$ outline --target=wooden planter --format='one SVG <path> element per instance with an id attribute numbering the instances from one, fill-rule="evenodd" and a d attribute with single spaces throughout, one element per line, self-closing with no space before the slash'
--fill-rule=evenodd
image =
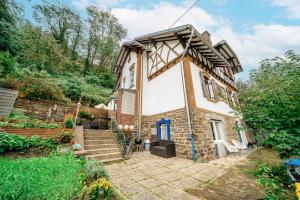
<path id="1" fill-rule="evenodd" d="M 74 129 L 56 128 L 50 129 L 52 128 L 23 128 L 5 127 L 1 127 L 0 130 L 0 132 L 2 132 L 14 134 L 24 136 L 26 137 L 37 136 L 44 138 L 51 138 L 56 137 L 63 131 L 68 131 L 73 132 L 74 130 Z"/>

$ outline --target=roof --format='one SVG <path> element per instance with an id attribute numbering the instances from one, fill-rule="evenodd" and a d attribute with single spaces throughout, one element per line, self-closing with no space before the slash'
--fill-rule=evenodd
<path id="1" fill-rule="evenodd" d="M 139 47 L 145 49 L 144 45 L 150 42 L 154 42 L 176 40 L 179 38 L 183 41 L 187 41 L 191 34 L 194 28 L 194 35 L 191 41 L 190 46 L 195 49 L 203 56 L 212 63 L 214 67 L 228 67 L 232 68 L 233 72 L 237 73 L 243 70 L 236 55 L 227 43 L 226 41 L 222 41 L 213 46 L 210 42 L 205 39 L 192 25 L 188 24 L 170 29 L 159 31 L 154 33 L 148 34 L 134 38 L 133 40 L 125 43 L 123 43 L 114 71 L 115 73 L 122 67 L 129 52 L 130 47 Z"/>

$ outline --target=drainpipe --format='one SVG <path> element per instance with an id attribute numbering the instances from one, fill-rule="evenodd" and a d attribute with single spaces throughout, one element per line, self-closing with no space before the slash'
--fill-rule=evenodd
<path id="1" fill-rule="evenodd" d="M 197 156 L 195 151 L 195 147 L 193 135 L 192 130 L 191 122 L 189 108 L 189 104 L 188 104 L 186 88 L 185 81 L 185 76 L 183 66 L 183 59 L 185 56 L 187 52 L 190 45 L 191 40 L 194 34 L 194 30 L 193 28 L 190 37 L 186 46 L 184 50 L 180 60 L 181 70 L 181 75 L 183 88 L 184 96 L 185 106 L 187 115 L 189 130 L 189 135 L 191 142 L 191 148 L 193 156 L 193 160 L 195 161 L 197 160 Z"/>

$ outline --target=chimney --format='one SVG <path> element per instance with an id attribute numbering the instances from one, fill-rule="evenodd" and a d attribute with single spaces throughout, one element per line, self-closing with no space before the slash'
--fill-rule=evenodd
<path id="1" fill-rule="evenodd" d="M 203 37 L 205 37 L 203 38 L 211 44 L 212 44 L 212 42 L 210 36 L 210 34 L 207 30 L 205 31 L 200 35 Z"/>

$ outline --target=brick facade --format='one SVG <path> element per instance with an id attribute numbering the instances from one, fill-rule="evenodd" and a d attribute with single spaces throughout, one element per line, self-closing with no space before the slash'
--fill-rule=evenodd
<path id="1" fill-rule="evenodd" d="M 215 148 L 213 138 L 213 133 L 211 127 L 210 120 L 219 120 L 222 122 L 223 132 L 225 136 L 227 141 L 229 142 L 233 139 L 239 140 L 238 136 L 234 130 L 235 122 L 235 118 L 228 116 L 212 112 L 204 109 L 197 108 L 190 110 L 191 121 L 194 137 L 195 143 L 195 147 L 197 154 L 198 160 L 211 160 L 215 159 Z M 142 128 L 141 132 L 144 139 L 151 139 L 151 129 L 156 128 L 156 122 L 162 118 L 171 119 L 171 139 L 175 141 L 176 145 L 176 154 L 180 157 L 192 159 L 191 144 L 189 137 L 189 131 L 186 112 L 184 108 L 149 116 L 142 116 Z"/>

